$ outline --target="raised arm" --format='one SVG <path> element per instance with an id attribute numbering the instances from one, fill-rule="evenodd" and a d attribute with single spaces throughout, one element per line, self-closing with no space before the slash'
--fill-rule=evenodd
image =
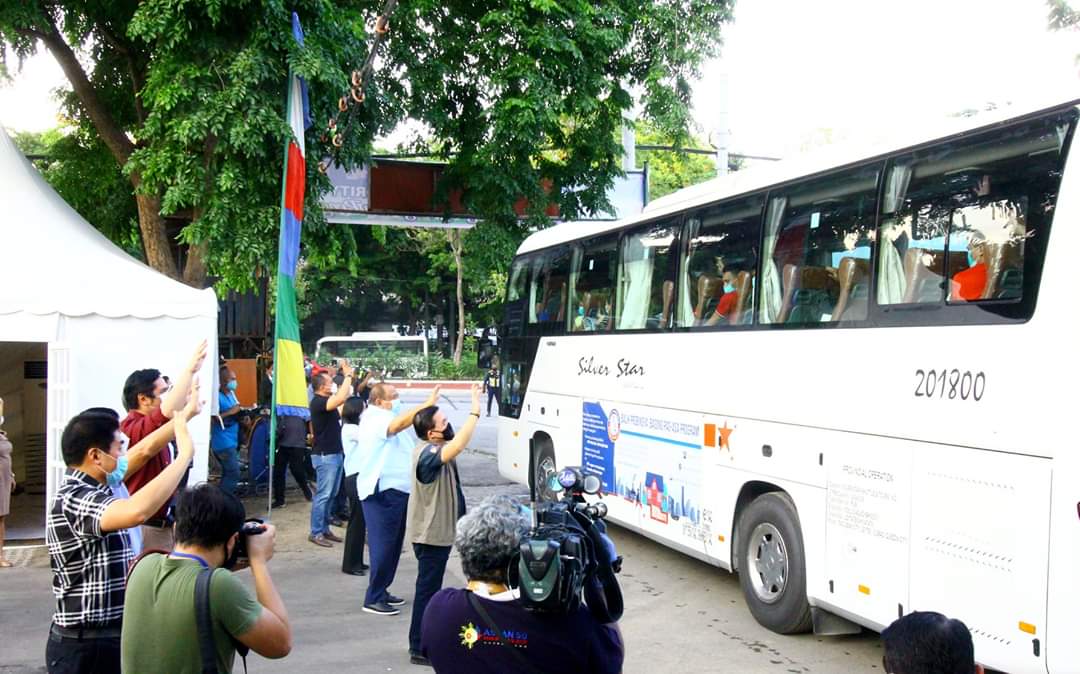
<path id="1" fill-rule="evenodd" d="M 127 453 L 128 461 L 128 467 L 124 477 L 132 476 L 139 471 L 151 457 L 156 456 L 174 436 L 174 421 L 170 420 L 128 449 Z"/>
<path id="2" fill-rule="evenodd" d="M 410 427 L 415 416 L 419 411 L 425 408 L 436 404 L 440 393 L 441 388 L 436 386 L 424 403 L 419 406 L 409 409 L 393 419 L 389 425 L 387 431 L 387 436 L 394 435 Z"/>
<path id="3" fill-rule="evenodd" d="M 194 376 L 199 372 L 206 357 L 208 348 L 207 340 L 203 340 L 197 347 L 185 369 L 182 370 L 176 380 L 170 393 L 161 401 L 161 412 L 167 418 L 172 418 L 175 412 L 183 408 L 188 398 Z"/>
<path id="4" fill-rule="evenodd" d="M 480 418 L 480 386 L 474 383 L 471 390 L 472 394 L 472 406 L 470 414 L 459 431 L 454 434 L 454 439 L 443 445 L 440 456 L 442 463 L 448 463 L 464 450 L 471 437 Z"/>
<path id="5" fill-rule="evenodd" d="M 188 468 L 193 456 L 194 447 L 187 425 L 187 421 L 201 412 L 202 404 L 198 399 L 199 390 L 197 382 L 192 386 L 192 394 L 186 406 L 173 419 L 179 456 L 163 471 L 130 498 L 115 501 L 106 508 L 101 518 L 101 528 L 103 532 L 116 531 L 141 525 L 151 517 L 171 498 Z"/>
<path id="6" fill-rule="evenodd" d="M 352 384 L 353 368 L 346 360 L 342 359 L 339 363 L 343 371 L 344 379 L 342 383 L 338 388 L 337 392 L 332 395 L 328 400 L 326 405 L 327 411 L 339 408 L 350 397 L 352 390 Z"/>
<path id="7" fill-rule="evenodd" d="M 239 641 L 265 658 L 283 658 L 291 652 L 291 628 L 285 607 L 271 579 L 267 563 L 272 559 L 276 530 L 272 524 L 268 524 L 264 533 L 248 538 L 250 566 L 255 583 L 256 597 L 263 610 L 253 626 L 242 634 L 236 635 Z"/>

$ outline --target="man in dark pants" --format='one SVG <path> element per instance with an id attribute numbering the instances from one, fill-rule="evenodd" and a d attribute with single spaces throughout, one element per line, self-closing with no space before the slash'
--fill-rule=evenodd
<path id="1" fill-rule="evenodd" d="M 312 493 L 308 484 L 304 459 L 307 435 L 307 421 L 297 416 L 279 415 L 277 419 L 277 446 L 273 476 L 273 507 L 277 508 L 285 506 L 285 489 L 286 467 L 290 469 L 294 479 L 302 491 L 306 500 L 312 502 Z"/>
<path id="2" fill-rule="evenodd" d="M 358 432 L 357 497 L 361 500 L 366 524 L 370 561 L 369 583 L 362 611 L 377 615 L 397 616 L 404 601 L 388 591 L 394 579 L 404 542 L 408 499 L 411 488 L 411 455 L 415 442 L 406 431 L 411 426 L 416 413 L 435 404 L 440 390 L 437 385 L 423 405 L 403 412 L 397 391 L 392 385 L 380 383 L 371 390 L 371 403 L 361 416 Z"/>
<path id="3" fill-rule="evenodd" d="M 340 486 L 343 461 L 339 407 L 344 403 L 351 391 L 352 368 L 342 362 L 346 385 L 333 392 L 331 376 L 325 372 L 312 376 L 314 395 L 310 403 L 311 419 L 315 437 L 312 452 L 312 462 L 317 472 L 317 487 L 312 504 L 309 541 L 323 547 L 332 547 L 332 542 L 344 541 L 330 530 L 332 517 L 330 510 Z"/>
<path id="4" fill-rule="evenodd" d="M 492 401 L 496 401 L 496 412 L 499 413 L 501 409 L 501 374 L 497 368 L 493 366 L 488 371 L 483 381 L 483 386 L 484 390 L 487 394 L 487 416 L 491 416 Z"/>
<path id="5" fill-rule="evenodd" d="M 117 499 L 108 487 L 120 483 L 126 471 L 119 420 L 94 411 L 77 415 L 67 424 L 61 438 L 61 449 L 67 468 L 48 512 L 46 536 L 53 576 L 53 592 L 56 602 L 46 649 L 46 662 L 48 674 L 117 674 L 121 671 L 120 640 L 127 570 L 134 557 L 126 529 L 141 525 L 169 501 L 188 468 L 194 449 L 186 422 L 200 411 L 198 384 L 193 385 L 188 404 L 172 417 L 179 456 L 128 499 Z"/>
<path id="6" fill-rule="evenodd" d="M 437 407 L 424 408 L 414 416 L 413 427 L 419 440 L 413 452 L 412 488 L 408 508 L 408 535 L 418 562 L 418 570 L 409 636 L 410 659 L 413 664 L 430 665 L 430 661 L 421 654 L 421 626 L 424 612 L 431 597 L 441 588 L 447 562 L 454 539 L 456 522 L 465 513 L 465 502 L 455 458 L 465 449 L 480 417 L 480 387 L 474 384 L 472 388 L 472 409 L 462 428 L 456 433 L 443 412 Z"/>

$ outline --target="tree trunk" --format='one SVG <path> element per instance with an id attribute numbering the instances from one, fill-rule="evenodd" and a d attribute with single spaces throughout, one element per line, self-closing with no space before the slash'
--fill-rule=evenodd
<path id="1" fill-rule="evenodd" d="M 448 229 L 447 234 L 454 256 L 456 271 L 457 324 L 457 333 L 456 342 L 453 354 L 453 361 L 456 366 L 460 366 L 462 359 L 462 355 L 465 331 L 463 288 L 462 234 L 460 230 L 454 229 Z"/>
<path id="2" fill-rule="evenodd" d="M 206 287 L 206 283 L 208 276 L 208 271 L 205 260 L 208 246 L 205 241 L 197 244 L 189 245 L 187 257 L 183 274 L 183 282 L 190 286 L 201 289 Z"/>
<path id="3" fill-rule="evenodd" d="M 147 264 L 152 268 L 174 279 L 181 280 L 179 269 L 173 256 L 166 228 L 165 218 L 160 214 L 161 206 L 160 198 L 156 195 L 145 195 L 136 191 L 136 198 L 139 216 L 139 225 L 145 252 Z M 137 185 L 137 179 L 133 177 L 132 182 Z"/>

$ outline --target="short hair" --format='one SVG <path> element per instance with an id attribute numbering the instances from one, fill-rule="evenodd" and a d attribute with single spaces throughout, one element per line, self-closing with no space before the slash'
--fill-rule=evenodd
<path id="1" fill-rule="evenodd" d="M 147 369 L 137 370 L 130 374 L 125 382 L 123 389 L 123 402 L 126 410 L 134 410 L 138 408 L 138 395 L 144 395 L 153 399 L 156 380 L 162 376 L 158 369 Z"/>
<path id="2" fill-rule="evenodd" d="M 385 383 L 380 382 L 371 388 L 369 399 L 374 400 L 389 400 L 389 391 L 390 385 Z"/>
<path id="3" fill-rule="evenodd" d="M 507 567 L 518 551 L 521 540 L 531 527 L 531 519 L 523 510 L 519 502 L 507 496 L 490 496 L 459 519 L 456 526 L 455 544 L 461 558 L 463 572 L 468 580 L 480 580 L 490 582 L 506 582 Z"/>
<path id="4" fill-rule="evenodd" d="M 107 452 L 115 438 L 115 433 L 120 427 L 118 418 L 92 409 L 77 415 L 70 420 L 62 433 L 61 442 L 62 455 L 66 465 L 72 467 L 81 465 L 90 449 L 95 448 Z"/>
<path id="5" fill-rule="evenodd" d="M 357 396 L 352 396 L 346 400 L 343 405 L 341 415 L 343 423 L 350 424 L 358 424 L 359 420 L 364 408 L 364 402 L 362 398 Z"/>
<path id="6" fill-rule="evenodd" d="M 119 414 L 111 408 L 103 407 L 92 407 L 83 411 L 81 414 L 86 415 L 98 414 L 108 416 L 114 418 L 119 422 L 120 418 Z"/>
<path id="7" fill-rule="evenodd" d="M 329 375 L 325 371 L 321 371 L 312 375 L 312 385 L 313 391 L 317 391 L 322 388 L 326 381 L 330 379 Z"/>
<path id="8" fill-rule="evenodd" d="M 972 674 L 975 670 L 973 642 L 968 628 L 961 620 L 950 619 L 940 613 L 915 611 L 895 621 L 880 634 L 884 648 L 883 663 L 885 671 L 891 674 Z"/>
<path id="9" fill-rule="evenodd" d="M 434 429 L 434 419 L 439 409 L 438 406 L 430 406 L 422 408 L 414 417 L 412 423 L 414 432 L 415 432 L 419 440 L 423 441 L 427 441 L 429 432 Z"/>
<path id="10" fill-rule="evenodd" d="M 214 484 L 204 482 L 183 490 L 178 496 L 176 506 L 176 519 L 175 528 L 176 542 L 180 544 L 191 544 L 205 548 L 212 548 L 227 542 L 229 538 L 240 530 L 245 520 L 245 509 L 239 498 Z"/>

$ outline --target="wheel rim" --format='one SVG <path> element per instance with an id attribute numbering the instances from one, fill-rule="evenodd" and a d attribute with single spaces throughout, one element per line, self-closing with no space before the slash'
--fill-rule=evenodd
<path id="1" fill-rule="evenodd" d="M 548 455 L 541 458 L 536 467 L 535 472 L 535 477 L 537 496 L 538 499 L 544 501 L 551 501 L 556 500 L 556 494 L 550 489 L 550 476 L 557 472 L 553 457 Z"/>
<path id="2" fill-rule="evenodd" d="M 772 523 L 764 522 L 755 527 L 749 539 L 748 560 L 752 566 L 750 576 L 754 592 L 758 599 L 769 604 L 778 601 L 783 594 L 789 575 L 789 563 L 786 545 L 780 532 Z"/>

